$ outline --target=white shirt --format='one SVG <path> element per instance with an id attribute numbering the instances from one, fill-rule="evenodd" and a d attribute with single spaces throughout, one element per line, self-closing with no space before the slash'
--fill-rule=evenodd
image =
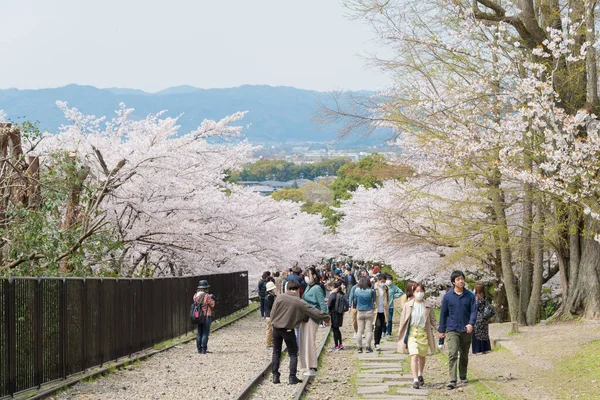
<path id="1" fill-rule="evenodd" d="M 378 313 L 383 313 L 385 312 L 384 305 L 384 288 L 380 285 L 378 286 L 379 296 Z"/>
<path id="2" fill-rule="evenodd" d="M 419 326 L 423 328 L 425 327 L 425 306 L 424 302 L 420 302 L 414 301 L 412 309 L 411 318 L 411 326 L 415 325 Z"/>

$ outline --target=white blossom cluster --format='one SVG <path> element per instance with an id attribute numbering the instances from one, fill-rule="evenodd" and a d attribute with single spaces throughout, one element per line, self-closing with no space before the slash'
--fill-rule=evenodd
<path id="1" fill-rule="evenodd" d="M 71 154 L 91 170 L 85 185 L 98 188 L 110 182 L 108 194 L 100 200 L 100 217 L 109 218 L 112 226 L 124 244 L 123 250 L 111 255 L 123 261 L 123 274 L 132 275 L 148 269 L 154 274 L 186 274 L 204 272 L 249 270 L 252 277 L 267 269 L 288 267 L 295 263 L 308 264 L 317 262 L 331 253 L 333 239 L 323 235 L 324 230 L 319 217 L 301 212 L 297 204 L 290 202 L 278 202 L 224 182 L 227 171 L 236 171 L 246 162 L 253 147 L 247 141 L 225 144 L 210 144 L 208 138 L 231 138 L 241 135 L 242 127 L 235 125 L 246 113 L 237 113 L 217 121 L 206 120 L 193 132 L 180 134 L 176 118 L 165 117 L 161 113 L 138 120 L 131 119 L 132 110 L 122 105 L 111 120 L 85 115 L 61 102 L 59 106 L 71 123 L 62 127 L 58 134 L 47 134 L 34 152 L 43 159 L 60 152 Z"/>

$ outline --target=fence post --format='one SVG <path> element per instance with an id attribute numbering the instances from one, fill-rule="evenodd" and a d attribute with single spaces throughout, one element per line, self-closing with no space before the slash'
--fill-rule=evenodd
<path id="1" fill-rule="evenodd" d="M 100 278 L 100 282 L 98 294 L 98 307 L 97 330 L 97 341 L 96 345 L 97 347 L 100 360 L 100 366 L 104 365 L 103 364 L 104 358 L 103 349 L 102 330 L 103 324 L 102 305 L 103 295 L 104 289 L 103 278 Z"/>
<path id="2" fill-rule="evenodd" d="M 87 370 L 86 354 L 86 344 L 84 343 L 85 339 L 85 331 L 86 333 L 88 328 L 87 323 L 87 315 L 86 311 L 87 301 L 87 289 L 86 280 L 85 276 L 82 280 L 82 288 L 80 296 L 81 323 L 80 330 L 81 356 L 81 362 L 82 370 L 85 371 Z"/>
<path id="3" fill-rule="evenodd" d="M 15 295 L 14 278 L 11 277 L 8 281 L 7 300 L 6 308 L 8 328 L 7 332 L 8 338 L 8 362 L 9 376 L 8 391 L 11 396 L 15 393 L 16 385 L 16 341 L 15 334 L 16 336 L 15 313 Z"/>
<path id="4" fill-rule="evenodd" d="M 35 381 L 39 389 L 42 383 L 42 377 L 43 361 L 42 357 L 43 353 L 43 344 L 42 340 L 43 336 L 43 325 L 42 310 L 43 306 L 42 291 L 42 286 L 43 282 L 42 278 L 38 278 L 36 288 L 34 292 L 35 327 L 35 357 L 36 361 L 35 368 Z"/>
<path id="5" fill-rule="evenodd" d="M 63 379 L 66 379 L 67 375 L 67 343 L 66 320 L 66 312 L 67 308 L 66 301 L 66 279 L 62 278 L 60 281 L 60 310 L 59 314 L 60 336 L 60 346 L 59 344 L 60 353 L 59 357 L 61 366 L 61 374 Z"/>

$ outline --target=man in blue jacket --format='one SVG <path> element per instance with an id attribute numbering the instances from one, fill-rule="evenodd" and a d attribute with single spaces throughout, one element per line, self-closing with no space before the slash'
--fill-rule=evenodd
<path id="1" fill-rule="evenodd" d="M 457 384 L 457 359 L 458 363 L 459 376 L 462 383 L 467 383 L 467 377 L 468 355 L 472 337 L 473 327 L 476 321 L 477 311 L 475 295 L 468 290 L 465 290 L 465 277 L 462 271 L 457 270 L 451 273 L 451 281 L 453 285 L 453 289 L 448 292 L 443 296 L 440 316 L 439 333 L 439 338 L 446 338 L 448 348 L 450 383 L 446 386 L 450 389 L 454 389 Z"/>

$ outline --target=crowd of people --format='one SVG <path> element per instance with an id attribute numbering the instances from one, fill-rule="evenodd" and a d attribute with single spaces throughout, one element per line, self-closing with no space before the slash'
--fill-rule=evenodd
<path id="1" fill-rule="evenodd" d="M 344 264 L 332 264 L 322 267 L 312 266 L 304 270 L 297 266 L 285 271 L 264 272 L 258 284 L 261 317 L 266 320 L 265 345 L 272 353 L 272 380 L 275 385 L 281 383 L 279 370 L 283 341 L 287 346 L 289 357 L 289 384 L 303 382 L 297 375 L 299 361 L 305 376 L 315 376 L 318 372 L 316 341 L 319 326 L 331 326 L 334 340 L 332 351 L 344 351 L 344 339 L 341 332 L 346 312 L 350 316 L 358 353 L 381 351 L 381 340 L 397 341 L 397 352 L 409 354 L 414 389 L 418 389 L 426 383 L 423 375 L 426 357 L 447 346 L 449 361 L 449 389 L 457 388 L 458 381 L 466 385 L 469 350 L 474 354 L 485 354 L 491 350 L 488 329 L 489 322 L 495 313 L 486 298 L 485 285 L 477 283 L 473 292 L 466 289 L 463 271 L 454 271 L 450 277 L 451 287 L 442 298 L 439 325 L 436 319 L 433 306 L 425 299 L 426 289 L 422 283 L 407 281 L 404 291 L 394 283 L 391 274 L 382 273 L 380 267 L 349 262 Z M 208 282 L 201 281 L 193 301 L 202 303 L 202 309 L 208 313 L 205 324 L 198 325 L 197 344 L 199 353 L 206 354 L 211 319 L 210 315 L 215 305 L 214 298 L 208 295 Z M 394 335 L 393 322 L 395 312 L 399 317 L 399 327 Z"/>

